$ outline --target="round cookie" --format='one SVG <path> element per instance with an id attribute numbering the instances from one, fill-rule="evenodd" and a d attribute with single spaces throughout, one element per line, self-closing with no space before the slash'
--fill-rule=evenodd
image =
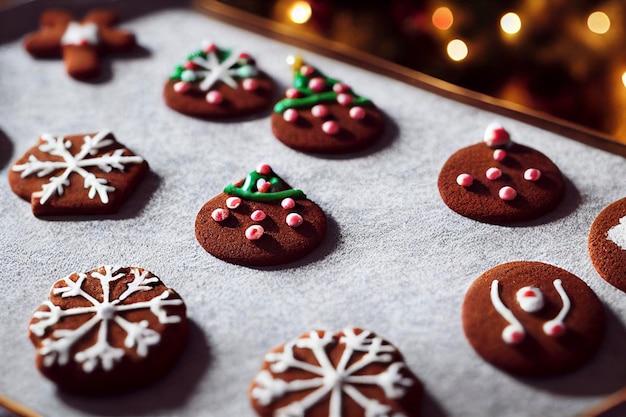
<path id="1" fill-rule="evenodd" d="M 166 83 L 162 94 L 167 106 L 181 113 L 204 119 L 221 119 L 239 117 L 258 113 L 270 108 L 274 92 L 274 83 L 268 76 L 257 68 L 255 60 L 247 53 L 218 48 L 215 44 L 205 41 L 202 49 L 195 51 L 189 55 L 184 63 L 176 66 L 175 70 Z"/>
<path id="2" fill-rule="evenodd" d="M 471 345 L 484 360 L 501 369 L 514 374 L 533 376 L 545 376 L 561 374 L 575 370 L 591 359 L 602 342 L 605 326 L 605 314 L 603 305 L 593 291 L 581 280 L 574 275 L 558 267 L 538 262 L 510 262 L 489 270 L 476 279 L 467 292 L 462 307 L 462 321 L 465 334 Z"/>
<path id="3" fill-rule="evenodd" d="M 299 259 L 314 250 L 322 241 L 326 232 L 326 217 L 322 210 L 300 190 L 293 189 L 277 176 L 267 164 L 262 164 L 243 180 L 225 187 L 224 191 L 205 203 L 197 215 L 195 226 L 196 237 L 201 246 L 209 253 L 227 262 L 248 266 L 269 266 L 283 264 Z"/>
<path id="4" fill-rule="evenodd" d="M 349 328 L 335 334 L 322 331 L 311 331 L 272 350 L 266 354 L 263 364 L 249 388 L 249 395 L 252 406 L 259 416 L 264 417 L 295 415 L 306 417 L 349 417 L 380 416 L 417 417 L 423 390 L 421 383 L 408 368 L 400 352 L 389 342 L 369 331 L 353 328 Z"/>
<path id="5" fill-rule="evenodd" d="M 600 276 L 612 285 L 626 293 L 626 197 L 613 203 L 606 207 L 596 218 L 591 227 L 588 240 L 588 246 L 592 262 Z"/>
<path id="6" fill-rule="evenodd" d="M 48 298 L 33 315 L 29 325 L 29 336 L 37 351 L 36 365 L 41 372 L 63 389 L 79 393 L 95 395 L 126 392 L 151 383 L 164 374 L 174 365 L 186 345 L 188 330 L 185 304 L 174 290 L 167 288 L 155 275 L 141 268 L 104 266 L 85 273 L 74 273 L 54 283 Z"/>
<path id="7" fill-rule="evenodd" d="M 271 118 L 272 130 L 275 136 L 286 145 L 301 152 L 327 154 L 339 154 L 362 150 L 376 143 L 382 135 L 385 127 L 385 116 L 370 100 L 358 95 L 347 85 L 326 76 L 317 69 L 302 62 L 301 58 L 295 57 L 292 65 L 295 72 L 293 87 L 287 89 L 285 98 L 276 104 Z"/>
<path id="8" fill-rule="evenodd" d="M 42 135 L 37 145 L 27 151 L 21 158 L 16 161 L 9 173 L 9 183 L 13 192 L 25 200 L 30 201 L 34 216 L 85 214 L 108 214 L 117 212 L 121 205 L 130 195 L 149 169 L 148 163 L 141 157 L 134 154 L 115 139 L 112 133 L 106 130 L 91 134 L 53 137 L 50 133 Z"/>
<path id="9" fill-rule="evenodd" d="M 509 224 L 534 219 L 546 214 L 555 208 L 562 200 L 565 188 L 563 176 L 557 166 L 548 158 L 538 151 L 511 141 L 508 133 L 500 126 L 494 123 L 487 127 L 484 143 L 479 143 L 459 150 L 449 158 L 441 169 L 438 180 L 438 188 L 443 201 L 449 208 L 465 217 L 491 224 Z"/>

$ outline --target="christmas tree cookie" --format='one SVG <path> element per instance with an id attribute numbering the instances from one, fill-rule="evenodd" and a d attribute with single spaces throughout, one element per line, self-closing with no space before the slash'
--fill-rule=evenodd
<path id="1" fill-rule="evenodd" d="M 37 351 L 36 364 L 40 371 L 62 389 L 87 394 L 95 395 L 126 392 L 151 383 L 169 370 L 175 363 L 186 345 L 188 330 L 185 304 L 177 293 L 163 284 L 160 279 L 150 272 L 138 267 L 125 267 L 103 266 L 85 273 L 74 273 L 54 283 L 48 299 L 35 311 L 29 324 L 29 336 Z"/>
<path id="2" fill-rule="evenodd" d="M 247 53 L 218 48 L 214 43 L 205 41 L 202 48 L 191 53 L 182 64 L 177 65 L 164 87 L 163 95 L 166 103 L 169 107 L 181 113 L 200 118 L 211 119 L 220 119 L 245 116 L 261 112 L 269 108 L 273 99 L 274 84 L 268 76 L 257 68 L 254 58 Z"/>
<path id="3" fill-rule="evenodd" d="M 611 204 L 601 211 L 594 221 L 591 227 L 588 240 L 588 246 L 592 262 L 594 266 L 602 278 L 612 285 L 626 293 L 626 197 Z"/>
<path id="4" fill-rule="evenodd" d="M 357 95 L 348 85 L 326 76 L 317 69 L 305 63 L 298 57 L 291 57 L 290 61 L 294 70 L 293 87 L 286 90 L 286 97 L 275 105 L 271 120 L 273 134 L 287 146 L 302 152 L 332 154 L 354 152 L 371 146 L 382 136 L 385 124 L 385 117 L 368 98 Z"/>
<path id="5" fill-rule="evenodd" d="M 418 379 L 408 368 L 400 352 L 391 343 L 369 331 L 355 328 L 348 328 L 335 334 L 323 331 L 312 331 L 285 343 L 266 354 L 262 366 L 250 386 L 249 396 L 254 409 L 260 417 L 292 416 L 313 417 L 417 417 L 423 389 Z"/>
<path id="6" fill-rule="evenodd" d="M 245 266 L 267 266 L 283 264 L 299 259 L 314 250 L 322 241 L 326 232 L 326 217 L 322 210 L 300 190 L 292 188 L 279 178 L 267 164 L 261 164 L 256 170 L 249 173 L 245 179 L 225 187 L 223 192 L 208 201 L 199 212 L 196 219 L 195 228 L 196 237 L 201 246 L 209 253 L 225 261 Z"/>
<path id="7" fill-rule="evenodd" d="M 509 224 L 538 218 L 554 209 L 562 200 L 564 193 L 564 179 L 557 166 L 548 158 L 538 151 L 511 141 L 509 133 L 497 123 L 492 123 L 487 127 L 483 142 L 459 150 L 450 157 L 441 169 L 438 180 L 439 192 L 445 204 L 454 211 L 466 217 L 490 224 Z"/>
<path id="8" fill-rule="evenodd" d="M 26 200 L 31 202 L 33 214 L 37 216 L 81 214 L 107 214 L 116 212 L 131 193 L 149 169 L 148 163 L 141 157 L 134 154 L 115 139 L 112 133 L 106 129 L 96 133 L 58 137 L 48 134 L 42 135 L 37 145 L 26 152 L 13 166 L 9 175 L 9 183 L 14 193 Z"/>

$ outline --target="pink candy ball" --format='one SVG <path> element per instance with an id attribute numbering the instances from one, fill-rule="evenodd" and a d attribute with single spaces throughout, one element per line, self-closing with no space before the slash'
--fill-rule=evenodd
<path id="1" fill-rule="evenodd" d="M 296 213 L 291 213 L 287 215 L 286 219 L 286 223 L 291 227 L 298 227 L 302 225 L 303 223 L 303 218 L 300 214 Z"/>
<path id="2" fill-rule="evenodd" d="M 487 179 L 491 180 L 495 180 L 501 177 L 502 173 L 503 172 L 499 169 L 494 167 L 490 167 L 486 172 L 486 175 Z"/>
<path id="3" fill-rule="evenodd" d="M 303 65 L 300 67 L 300 71 L 301 75 L 306 76 L 312 75 L 314 71 L 314 68 L 308 65 Z"/>
<path id="4" fill-rule="evenodd" d="M 263 179 L 259 179 L 257 182 L 256 187 L 257 185 L 257 190 L 262 193 L 268 192 L 271 186 L 271 183 Z"/>
<path id="5" fill-rule="evenodd" d="M 249 227 L 245 230 L 245 235 L 248 240 L 256 240 L 260 239 L 263 235 L 264 233 L 264 229 L 262 226 L 258 225 L 253 225 Z"/>
<path id="6" fill-rule="evenodd" d="M 333 91 L 337 93 L 345 93 L 349 91 L 350 91 L 350 87 L 348 85 L 341 83 L 337 83 L 333 85 Z"/>
<path id="7" fill-rule="evenodd" d="M 262 175 L 270 175 L 272 171 L 272 170 L 269 164 L 263 163 L 261 164 L 259 164 L 256 169 L 256 172 Z"/>
<path id="8" fill-rule="evenodd" d="M 266 218 L 266 214 L 261 210 L 255 210 L 250 216 L 251 220 L 256 221 L 254 222 L 259 222 L 265 219 Z"/>
<path id="9" fill-rule="evenodd" d="M 299 116 L 297 110 L 291 108 L 286 110 L 285 110 L 283 114 L 283 119 L 288 122 L 292 123 L 296 122 Z"/>
<path id="10" fill-rule="evenodd" d="M 221 208 L 216 208 L 211 214 L 212 219 L 217 222 L 221 222 L 223 221 L 229 217 L 229 211 Z"/>
<path id="11" fill-rule="evenodd" d="M 321 118 L 325 117 L 329 114 L 329 110 L 327 106 L 322 104 L 319 104 L 314 106 L 311 110 L 312 113 L 314 117 Z"/>
<path id="12" fill-rule="evenodd" d="M 501 199 L 505 201 L 509 201 L 514 200 L 517 196 L 517 191 L 513 188 L 509 186 L 505 186 L 500 189 L 498 194 Z"/>
<path id="13" fill-rule="evenodd" d="M 506 158 L 507 154 L 505 150 L 500 149 L 496 149 L 493 153 L 493 159 L 497 161 L 502 161 Z"/>
<path id="14" fill-rule="evenodd" d="M 240 206 L 242 201 L 241 198 L 237 197 L 230 197 L 226 200 L 226 204 L 227 208 L 231 209 L 235 209 L 239 207 Z"/>
<path id="15" fill-rule="evenodd" d="M 348 94 L 342 93 L 337 95 L 337 101 L 340 105 L 345 106 L 346 106 L 352 103 L 352 97 Z"/>
<path id="16" fill-rule="evenodd" d="M 220 104 L 223 100 L 223 94 L 218 91 L 214 90 L 207 92 L 206 99 L 210 104 Z"/>
<path id="17" fill-rule="evenodd" d="M 308 87 L 315 92 L 321 92 L 325 89 L 326 83 L 324 79 L 322 78 L 317 77 L 312 79 L 308 82 Z"/>
<path id="18" fill-rule="evenodd" d="M 211 53 L 216 51 L 217 47 L 216 46 L 213 42 L 206 42 L 204 43 L 203 44 L 203 51 L 207 54 Z"/>
<path id="19" fill-rule="evenodd" d="M 352 119 L 357 120 L 361 120 L 365 118 L 366 114 L 365 110 L 361 107 L 357 106 L 350 108 L 349 114 Z"/>
<path id="20" fill-rule="evenodd" d="M 527 169 L 524 173 L 524 179 L 530 181 L 536 181 L 540 179 L 541 175 L 541 171 L 537 169 L 533 168 L 529 168 L 531 169 Z"/>
<path id="21" fill-rule="evenodd" d="M 340 129 L 340 128 L 339 124 L 335 121 L 333 120 L 329 120 L 331 121 L 327 121 L 322 124 L 322 128 L 323 132 L 329 135 L 334 135 L 338 133 Z"/>
<path id="22" fill-rule="evenodd" d="M 248 78 L 243 80 L 242 85 L 243 89 L 247 91 L 254 91 L 258 89 L 259 85 L 258 81 L 252 78 Z"/>
<path id="23" fill-rule="evenodd" d="M 191 88 L 191 84 L 187 82 L 181 81 L 177 82 L 176 82 L 173 87 L 174 91 L 178 93 L 184 93 L 190 89 Z"/>
<path id="24" fill-rule="evenodd" d="M 296 88 L 291 87 L 287 89 L 285 94 L 287 98 L 295 98 L 299 97 L 300 93 L 299 92 Z"/>
<path id="25" fill-rule="evenodd" d="M 289 197 L 282 200 L 281 203 L 282 208 L 287 210 L 295 207 L 295 200 Z"/>
<path id="26" fill-rule="evenodd" d="M 464 187 L 468 187 L 472 185 L 473 183 L 473 177 L 469 174 L 463 173 L 458 176 L 456 180 L 457 184 Z"/>

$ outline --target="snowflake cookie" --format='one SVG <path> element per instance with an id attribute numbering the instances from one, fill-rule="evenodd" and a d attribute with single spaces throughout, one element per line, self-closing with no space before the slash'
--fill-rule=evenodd
<path id="1" fill-rule="evenodd" d="M 590 256 L 594 266 L 601 277 L 609 283 L 622 291 L 626 292 L 626 198 L 623 198 L 610 204 L 600 212 L 594 221 L 589 232 L 588 245 Z"/>
<path id="2" fill-rule="evenodd" d="M 116 29 L 112 26 L 119 20 L 117 12 L 105 9 L 97 9 L 89 12 L 82 22 L 75 21 L 71 13 L 63 10 L 50 10 L 43 13 L 40 20 L 40 30 L 28 36 L 24 42 L 25 49 L 32 55 L 39 58 L 63 57 L 68 74 L 77 79 L 91 78 L 100 74 L 100 55 L 106 53 L 128 51 L 136 46 L 134 34 Z"/>
<path id="3" fill-rule="evenodd" d="M 407 367 L 400 352 L 389 342 L 369 331 L 353 328 L 349 328 L 335 334 L 322 331 L 311 331 L 272 350 L 266 355 L 260 370 L 250 385 L 249 396 L 253 407 L 260 417 L 417 417 L 423 389 L 418 379 Z"/>
<path id="4" fill-rule="evenodd" d="M 274 89 L 273 81 L 263 72 L 259 70 L 253 57 L 245 52 L 219 48 L 213 42 L 205 41 L 201 48 L 188 55 L 185 61 L 177 66 L 164 87 L 163 96 L 166 104 L 172 109 L 184 114 L 205 119 L 220 119 L 244 116 L 261 112 L 269 108 L 273 99 Z"/>
<path id="5" fill-rule="evenodd" d="M 37 366 L 43 374 L 64 389 L 87 394 L 100 394 L 126 391 L 152 382 L 171 368 L 182 352 L 186 344 L 188 329 L 185 305 L 179 295 L 173 290 L 166 287 L 156 276 L 141 268 L 104 266 L 85 273 L 74 273 L 58 281 L 53 285 L 49 297 L 33 315 L 29 325 L 29 336 L 37 350 Z"/>
<path id="6" fill-rule="evenodd" d="M 272 130 L 275 136 L 286 145 L 299 151 L 311 153 L 337 154 L 357 151 L 371 146 L 382 136 L 385 125 L 385 118 L 382 112 L 368 99 L 358 95 L 347 85 L 335 79 L 325 76 L 321 71 L 307 64 L 299 57 L 290 57 L 289 61 L 294 71 L 293 86 L 287 89 L 284 98 L 276 104 L 271 118 Z"/>
<path id="7" fill-rule="evenodd" d="M 314 250 L 322 241 L 326 232 L 326 217 L 322 210 L 300 190 L 292 188 L 274 173 L 269 165 L 261 164 L 244 179 L 225 187 L 223 192 L 208 201 L 199 212 L 196 219 L 195 230 L 197 240 L 206 251 L 225 261 L 245 266 L 267 266 L 283 264 L 299 259 Z"/>
<path id="8" fill-rule="evenodd" d="M 93 134 L 56 137 L 49 134 L 42 135 L 37 145 L 31 149 L 14 164 L 9 175 L 9 182 L 14 193 L 31 203 L 34 216 L 74 214 L 106 214 L 116 212 L 149 169 L 148 163 L 116 141 L 112 133 L 104 130 Z"/>
<path id="9" fill-rule="evenodd" d="M 449 208 L 465 217 L 491 224 L 510 224 L 535 219 L 555 209 L 563 198 L 565 187 L 564 179 L 558 167 L 547 157 L 537 150 L 512 142 L 509 133 L 497 123 L 492 123 L 486 129 L 483 142 L 462 149 L 453 154 L 442 167 L 438 179 L 438 188 L 443 201 Z"/>

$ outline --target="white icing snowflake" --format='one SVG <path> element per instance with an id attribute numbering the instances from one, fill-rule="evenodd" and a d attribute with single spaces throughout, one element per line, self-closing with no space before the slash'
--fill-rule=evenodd
<path id="1" fill-rule="evenodd" d="M 206 58 L 199 56 L 192 58 L 191 61 L 202 69 L 190 70 L 186 70 L 180 75 L 183 81 L 191 82 L 197 80 L 202 80 L 199 85 L 200 90 L 204 91 L 208 91 L 214 86 L 216 82 L 221 81 L 233 89 L 237 89 L 238 85 L 233 77 L 240 77 L 245 78 L 257 76 L 257 68 L 253 65 L 246 65 L 243 73 L 244 67 L 234 68 L 240 59 L 239 53 L 232 52 L 224 61 L 220 62 L 217 53 L 217 49 L 207 52 Z"/>
<path id="2" fill-rule="evenodd" d="M 623 250 L 626 250 L 626 216 L 620 218 L 619 224 L 614 226 L 609 229 L 607 235 L 607 239 L 612 241 Z"/>
<path id="3" fill-rule="evenodd" d="M 74 155 L 68 150 L 71 146 L 71 142 L 66 140 L 62 137 L 57 137 L 47 134 L 42 135 L 44 143 L 39 146 L 39 150 L 53 156 L 62 157 L 62 161 L 39 160 L 36 156 L 30 155 L 26 163 L 13 166 L 12 170 L 16 172 L 22 172 L 21 179 L 33 174 L 39 177 L 46 176 L 57 170 L 65 170 L 58 176 L 51 176 L 48 183 L 43 185 L 41 191 L 33 193 L 33 197 L 40 197 L 40 204 L 45 204 L 54 194 L 63 195 L 65 187 L 70 185 L 69 177 L 72 173 L 76 173 L 84 179 L 84 189 L 89 188 L 88 197 L 92 200 L 97 194 L 103 204 L 107 204 L 109 200 L 108 193 L 116 189 L 108 184 L 107 179 L 98 177 L 84 168 L 96 167 L 105 173 L 110 173 L 114 168 L 123 171 L 126 164 L 136 164 L 144 161 L 140 156 L 123 156 L 124 149 L 117 149 L 109 153 L 96 157 L 89 157 L 96 155 L 100 149 L 115 143 L 113 139 L 104 139 L 111 133 L 105 129 L 92 136 L 86 136 L 79 152 Z"/>
<path id="4" fill-rule="evenodd" d="M 181 299 L 168 299 L 170 291 L 166 290 L 147 301 L 127 304 L 121 303 L 131 295 L 140 291 L 149 291 L 153 289 L 152 284 L 160 280 L 154 276 L 148 277 L 148 271 L 131 268 L 130 272 L 134 277 L 132 281 L 127 283 L 127 289 L 116 299 L 110 300 L 110 283 L 127 276 L 124 272 L 118 273 L 121 268 L 110 266 L 104 266 L 104 275 L 97 271 L 78 274 L 78 278 L 75 282 L 70 279 L 71 275 L 61 280 L 66 286 L 53 288 L 53 294 L 63 298 L 80 297 L 89 302 L 92 306 L 63 309 L 49 301 L 43 303 L 50 311 L 36 311 L 32 317 L 40 320 L 30 326 L 31 333 L 42 338 L 48 328 L 57 324 L 64 317 L 88 314 L 94 316 L 75 329 L 57 329 L 52 331 L 49 337 L 43 339 L 38 353 L 43 356 L 43 365 L 49 367 L 55 364 L 65 365 L 69 362 L 73 346 L 94 328 L 98 326 L 96 342 L 91 346 L 77 352 L 73 356 L 73 360 L 81 364 L 84 371 L 91 372 L 100 364 L 104 370 L 109 371 L 124 355 L 124 350 L 110 345 L 107 339 L 110 326 L 114 323 L 121 327 L 127 335 L 123 343 L 126 348 L 135 348 L 138 355 L 144 357 L 148 354 L 148 347 L 159 343 L 161 335 L 148 327 L 149 321 L 131 322 L 118 313 L 136 310 L 147 309 L 162 323 L 177 323 L 181 321 L 181 317 L 173 315 L 169 317 L 164 307 L 183 304 Z M 82 289 L 82 284 L 87 279 L 97 279 L 101 285 L 103 301 L 99 301 L 92 295 Z"/>
<path id="5" fill-rule="evenodd" d="M 263 406 L 267 406 L 275 399 L 291 393 L 312 390 L 306 396 L 274 411 L 274 417 L 305 417 L 307 411 L 327 396 L 329 397 L 329 417 L 342 417 L 343 394 L 349 397 L 364 410 L 365 417 L 407 417 L 403 414 L 396 412 L 392 414 L 391 407 L 365 395 L 356 387 L 360 385 L 378 386 L 389 399 L 401 398 L 414 383 L 412 379 L 403 376 L 400 371 L 406 365 L 402 362 L 392 362 L 397 351 L 392 345 L 383 345 L 383 339 L 366 330 L 356 335 L 355 329 L 345 329 L 338 342 L 345 346 L 339 362 L 334 367 L 326 349 L 329 344 L 336 343 L 336 337 L 326 332 L 320 337 L 318 332 L 313 331 L 306 337 L 302 337 L 286 343 L 282 352 L 267 354 L 265 360 L 269 363 L 272 373 L 279 374 L 295 368 L 317 376 L 309 379 L 298 379 L 291 381 L 274 378 L 271 372 L 265 370 L 260 372 L 255 379 L 256 385 L 250 394 Z M 357 373 L 372 363 L 381 363 L 388 364 L 385 371 L 372 375 L 358 375 Z M 294 348 L 307 349 L 313 352 L 317 365 L 297 359 L 294 355 Z M 357 360 L 353 362 L 354 353 L 366 353 Z"/>

